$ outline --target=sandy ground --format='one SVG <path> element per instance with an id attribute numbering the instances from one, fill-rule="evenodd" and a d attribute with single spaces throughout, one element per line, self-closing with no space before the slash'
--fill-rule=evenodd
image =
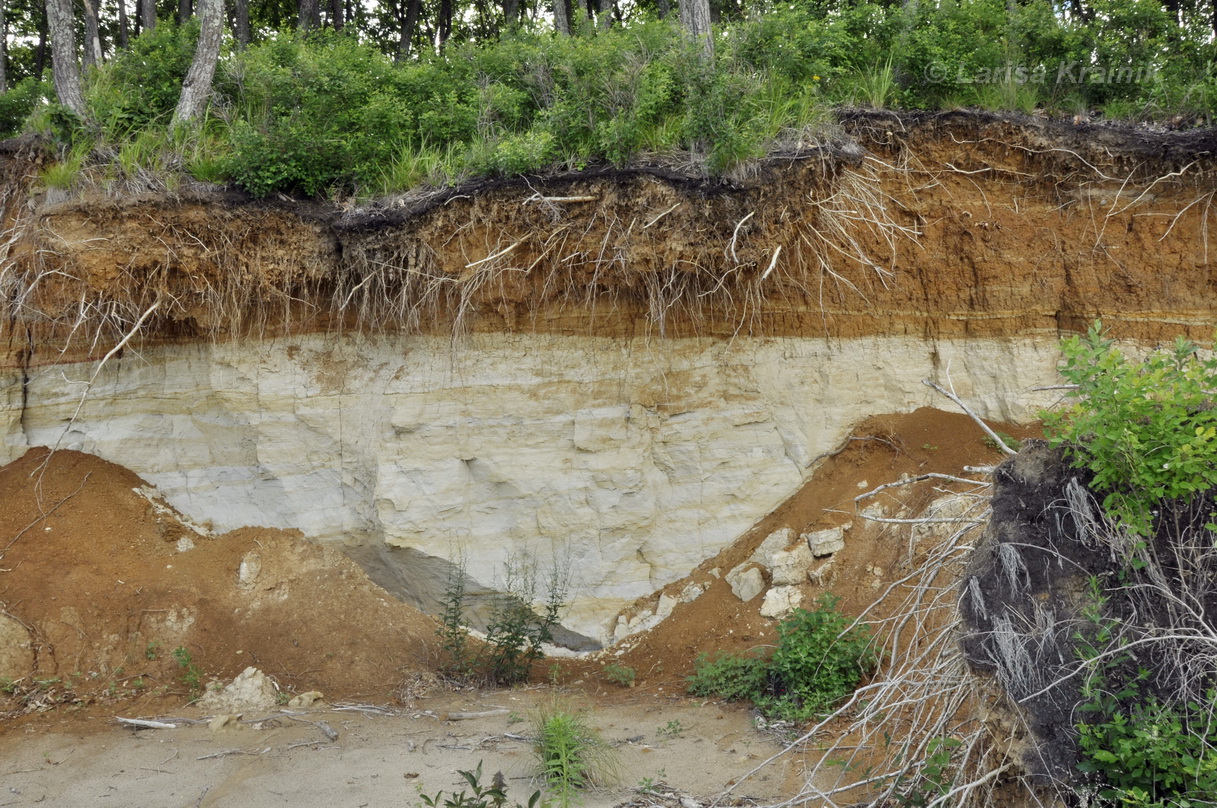
<path id="1" fill-rule="evenodd" d="M 204 722 L 175 729 L 131 730 L 102 717 L 43 722 L 0 737 L 0 806 L 128 806 L 132 808 L 175 808 L 179 806 L 410 806 L 420 803 L 420 795 L 467 787 L 457 771 L 481 765 L 487 785 L 496 772 L 504 773 L 510 800 L 524 802 L 537 786 L 531 722 L 539 709 L 560 705 L 579 710 L 610 745 L 618 776 L 611 786 L 587 793 L 582 803 L 589 808 L 616 805 L 641 797 L 638 788 L 665 785 L 691 795 L 718 795 L 782 748 L 775 737 L 754 730 L 750 711 L 742 706 L 701 702 L 657 691 L 601 697 L 579 689 L 535 686 L 516 690 L 446 693 L 388 712 L 321 708 L 249 715 L 239 729 L 210 730 Z M 798 775 L 794 760 L 774 763 L 736 787 L 737 793 L 771 803 L 789 790 L 787 780 Z M 445 720 L 453 712 L 493 712 L 490 716 L 469 720 Z M 328 741 L 318 722 L 337 732 L 337 741 Z M 177 716 L 198 715 L 187 709 Z"/>

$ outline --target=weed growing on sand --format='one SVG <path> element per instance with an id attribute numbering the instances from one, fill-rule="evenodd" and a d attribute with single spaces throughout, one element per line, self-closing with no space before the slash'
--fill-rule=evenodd
<path id="1" fill-rule="evenodd" d="M 679 720 L 674 719 L 667 722 L 667 724 L 657 729 L 656 734 L 662 736 L 673 738 L 680 737 L 685 732 L 685 728 Z"/>
<path id="2" fill-rule="evenodd" d="M 482 761 L 480 761 L 474 771 L 458 770 L 458 774 L 469 784 L 469 791 L 451 792 L 446 798 L 443 791 L 437 792 L 434 796 L 420 795 L 421 803 L 429 808 L 501 808 L 506 805 L 507 797 L 506 781 L 501 773 L 495 773 L 489 786 L 482 784 Z M 540 791 L 534 791 L 525 807 L 516 802 L 514 808 L 544 808 Z"/>
<path id="3" fill-rule="evenodd" d="M 534 751 L 538 759 L 540 775 L 563 808 L 575 802 L 579 791 L 592 786 L 603 785 L 615 778 L 617 762 L 612 750 L 595 729 L 585 722 L 582 716 L 556 705 L 538 711 L 533 721 Z"/>
<path id="4" fill-rule="evenodd" d="M 800 722 L 827 712 L 856 689 L 864 674 L 874 669 L 878 662 L 870 632 L 863 626 L 855 625 L 836 609 L 837 599 L 826 595 L 820 599 L 817 608 L 811 611 L 799 609 L 778 625 L 779 643 L 769 659 L 729 654 L 710 661 L 706 656 L 699 657 L 694 673 L 689 679 L 689 692 L 694 695 L 718 697 L 731 700 L 750 699 L 769 718 Z"/>
<path id="5" fill-rule="evenodd" d="M 192 698 L 196 698 L 202 693 L 203 687 L 202 680 L 203 672 L 200 666 L 194 662 L 190 653 L 185 647 L 180 646 L 172 651 L 172 657 L 178 665 L 181 671 L 180 678 L 182 683 L 186 685 Z"/>

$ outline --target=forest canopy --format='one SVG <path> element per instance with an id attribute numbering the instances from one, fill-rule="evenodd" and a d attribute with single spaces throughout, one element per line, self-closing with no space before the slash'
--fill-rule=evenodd
<path id="1" fill-rule="evenodd" d="M 1043 0 L 931 0 L 878 3 L 814 0 L 778 5 L 696 0 L 676 9 L 666 0 L 500 0 L 385 0 L 379 3 L 257 0 L 186 0 L 170 3 L 82 0 L 0 0 L 4 4 L 0 136 L 36 130 L 53 135 L 65 159 L 50 184 L 75 182 L 82 174 L 134 187 L 183 170 L 200 180 L 233 183 L 252 194 L 375 195 L 466 178 L 661 161 L 698 175 L 724 175 L 767 153 L 799 151 L 829 138 L 834 105 L 932 109 L 973 107 L 1072 117 L 1154 121 L 1178 127 L 1208 124 L 1217 96 L 1214 36 L 1217 0 L 1073 0 L 1062 6 Z"/>

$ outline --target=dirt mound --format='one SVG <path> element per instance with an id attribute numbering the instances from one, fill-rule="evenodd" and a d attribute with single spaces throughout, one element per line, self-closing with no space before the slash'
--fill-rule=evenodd
<path id="1" fill-rule="evenodd" d="M 430 669 L 434 660 L 434 622 L 371 584 L 355 564 L 334 550 L 310 544 L 292 532 L 251 527 L 216 536 L 182 518 L 134 473 L 90 455 L 36 448 L 0 472 L 0 609 L 23 628 L 8 646 L 17 650 L 3 676 L 18 681 L 3 708 L 18 709 L 27 703 L 103 701 L 126 696 L 168 696 L 177 705 L 192 693 L 186 658 L 199 669 L 203 687 L 209 675 L 229 679 L 251 664 L 273 676 L 285 691 L 320 689 L 330 697 L 361 696 L 384 701 L 409 673 Z"/>
<path id="2" fill-rule="evenodd" d="M 725 578 L 730 570 L 749 562 L 765 539 L 786 528 L 797 534 L 846 525 L 845 548 L 822 561 L 826 570 L 821 582 L 801 586 L 804 606 L 824 595 L 836 597 L 842 612 L 855 615 L 872 606 L 882 591 L 921 560 L 918 551 L 910 555 L 911 543 L 895 540 L 888 524 L 873 519 L 917 515 L 952 486 L 940 479 L 927 479 L 898 486 L 857 502 L 854 498 L 887 484 L 931 474 L 965 475 L 965 466 L 999 462 L 1003 457 L 969 416 L 923 407 L 911 413 L 876 415 L 863 421 L 837 452 L 824 459 L 817 471 L 801 489 L 728 548 L 699 565 L 690 575 L 641 600 L 623 613 L 628 617 L 655 612 L 662 594 L 677 599 L 691 584 L 705 588 L 692 602 L 677 602 L 670 616 L 653 628 L 578 664 L 580 672 L 600 677 L 598 669 L 609 662 L 635 669 L 636 684 L 681 689 L 699 654 L 740 653 L 769 645 L 776 639 L 775 620 L 760 615 L 761 596 L 742 603 Z M 1020 440 L 1042 434 L 1037 426 L 990 423 L 990 427 Z M 869 616 L 880 620 L 890 617 L 881 606 Z"/>

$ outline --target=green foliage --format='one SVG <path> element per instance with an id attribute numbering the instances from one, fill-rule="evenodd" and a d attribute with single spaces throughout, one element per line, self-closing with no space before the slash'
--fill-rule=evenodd
<path id="1" fill-rule="evenodd" d="M 181 681 L 188 689 L 192 698 L 197 698 L 203 692 L 203 672 L 200 666 L 194 662 L 191 654 L 185 647 L 179 646 L 170 653 L 179 667 Z"/>
<path id="2" fill-rule="evenodd" d="M 481 760 L 474 771 L 458 770 L 458 774 L 468 783 L 470 790 L 453 791 L 446 796 L 442 790 L 433 795 L 420 795 L 421 802 L 429 808 L 501 808 L 506 804 L 507 796 L 506 782 L 501 774 L 496 774 L 490 785 L 484 785 L 481 781 L 483 775 L 482 768 Z M 516 803 L 514 808 L 543 808 L 540 791 L 535 791 L 529 799 L 526 807 Z"/>
<path id="3" fill-rule="evenodd" d="M 1213 391 L 1217 389 L 1217 359 L 1200 357 L 1196 346 L 1180 337 L 1169 350 L 1154 351 L 1142 360 L 1130 359 L 1105 336 L 1099 321 L 1083 336 L 1070 337 L 1061 345 L 1065 361 L 1059 372 L 1077 388 L 1070 391 L 1071 406 L 1042 415 L 1051 445 L 1061 447 L 1076 465 L 1093 472 L 1092 489 L 1104 495 L 1103 506 L 1107 513 L 1139 535 L 1148 536 L 1152 530 L 1153 508 L 1164 501 L 1189 502 L 1217 486 L 1217 409 L 1213 405 Z"/>
<path id="4" fill-rule="evenodd" d="M 568 806 L 577 799 L 579 791 L 588 787 L 605 784 L 615 777 L 617 763 L 611 749 L 595 729 L 588 724 L 581 715 L 557 706 L 552 706 L 538 712 L 533 723 L 534 751 L 538 759 L 540 775 L 561 806 Z"/>
<path id="5" fill-rule="evenodd" d="M 8 138 L 20 133 L 36 106 L 44 101 L 49 88 L 32 77 L 28 77 L 22 80 L 9 90 L 0 95 L 0 139 Z"/>
<path id="6" fill-rule="evenodd" d="M 815 611 L 799 609 L 778 625 L 779 643 L 769 659 L 728 654 L 711 660 L 703 654 L 697 661 L 694 674 L 688 679 L 691 695 L 716 696 L 727 699 L 751 699 L 766 716 L 799 722 L 829 711 L 857 688 L 864 674 L 874 669 L 878 662 L 869 631 L 864 626 L 855 626 L 836 610 L 836 599 L 826 595 L 821 598 Z"/>
<path id="7" fill-rule="evenodd" d="M 462 680 L 468 679 L 473 674 L 474 662 L 468 641 L 468 633 L 464 625 L 466 565 L 463 556 L 450 566 L 446 583 L 443 611 L 440 616 L 440 626 L 435 630 L 441 641 L 442 665 L 444 671 L 448 674 Z"/>
<path id="8" fill-rule="evenodd" d="M 180 27 L 172 20 L 166 20 L 133 40 L 129 49 L 118 53 L 112 61 L 92 73 L 86 95 L 89 116 L 107 140 L 119 139 L 154 124 L 162 128 L 166 127 L 179 99 L 183 80 L 192 61 L 198 36 L 198 22 L 194 19 Z"/>
<path id="9" fill-rule="evenodd" d="M 611 663 L 604 666 L 603 671 L 604 676 L 608 681 L 623 687 L 634 687 L 636 680 L 636 672 L 634 668 Z"/>
<path id="10" fill-rule="evenodd" d="M 766 685 L 767 671 L 766 661 L 760 657 L 731 654 L 721 654 L 712 659 L 705 652 L 697 657 L 693 674 L 687 679 L 687 691 L 694 696 L 722 698 L 728 700 L 752 700 L 758 698 Z"/>
<path id="11" fill-rule="evenodd" d="M 940 737 L 931 739 L 927 745 L 927 754 L 920 770 L 913 779 L 911 786 L 903 790 L 897 797 L 897 803 L 903 808 L 925 808 L 949 792 L 951 785 L 951 757 L 954 750 L 961 746 L 959 739 Z"/>

